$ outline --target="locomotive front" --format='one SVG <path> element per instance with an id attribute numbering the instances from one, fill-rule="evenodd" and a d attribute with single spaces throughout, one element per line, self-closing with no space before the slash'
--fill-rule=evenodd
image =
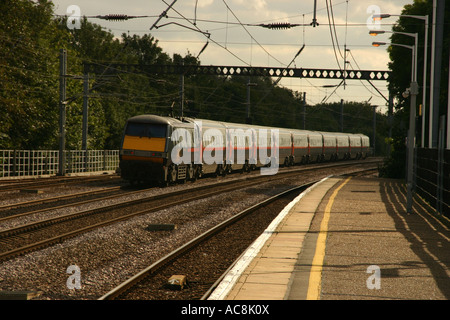
<path id="1" fill-rule="evenodd" d="M 120 163 L 121 177 L 132 182 L 139 181 L 165 181 L 165 169 L 168 159 L 168 138 L 171 128 L 170 122 L 167 118 L 151 115 L 143 115 L 129 118 L 125 127 L 120 153 Z"/>

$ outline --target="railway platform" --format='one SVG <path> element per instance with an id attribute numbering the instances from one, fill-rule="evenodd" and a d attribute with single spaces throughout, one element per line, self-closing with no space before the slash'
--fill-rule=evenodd
<path id="1" fill-rule="evenodd" d="M 450 245 L 449 218 L 437 216 L 419 197 L 415 196 L 412 214 L 406 214 L 406 189 L 401 181 L 370 177 L 333 176 L 323 180 L 302 193 L 283 210 L 278 217 L 241 257 L 230 270 L 212 294 L 209 300 L 337 300 L 450 300 Z"/>

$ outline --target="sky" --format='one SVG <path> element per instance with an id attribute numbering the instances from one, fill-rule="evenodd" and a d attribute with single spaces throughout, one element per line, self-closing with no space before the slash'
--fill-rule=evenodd
<path id="1" fill-rule="evenodd" d="M 130 16 L 149 16 L 144 18 L 113 22 L 89 17 L 90 22 L 98 24 L 120 37 L 122 33 L 142 35 L 150 34 L 157 40 L 160 47 L 171 56 L 175 53 L 183 56 L 188 53 L 197 56 L 206 43 L 210 42 L 199 58 L 202 65 L 218 65 L 268 67 L 319 68 L 336 69 L 344 68 L 344 48 L 348 48 L 346 58 L 348 70 L 388 70 L 389 57 L 385 47 L 372 47 L 372 41 L 389 42 L 389 33 L 373 37 L 368 34 L 371 29 L 390 31 L 399 17 L 392 17 L 375 23 L 371 18 L 372 13 L 387 13 L 399 16 L 405 4 L 410 4 L 414 0 L 317 0 L 316 20 L 319 25 L 315 27 L 310 25 L 313 20 L 314 0 L 129 0 L 125 1 L 109 0 L 54 0 L 55 13 L 59 15 L 76 15 L 71 11 L 67 12 L 70 5 L 78 6 L 81 16 L 90 16 L 114 14 L 124 14 Z M 387 109 L 385 99 L 365 80 L 346 80 L 346 86 L 338 86 L 341 80 L 331 79 L 283 78 L 278 84 L 298 92 L 306 92 L 306 100 L 309 105 L 325 102 L 353 101 L 360 102 L 368 101 L 384 113 Z M 256 24 L 287 23 L 301 25 L 287 29 L 266 29 Z M 371 81 L 384 96 L 388 97 L 387 85 L 386 81 Z M 167 17 L 161 18 L 152 30 L 159 17 L 173 3 L 172 8 L 167 11 Z M 295 55 L 304 44 L 305 48 L 294 60 Z M 210 34 L 208 39 L 206 32 Z"/>

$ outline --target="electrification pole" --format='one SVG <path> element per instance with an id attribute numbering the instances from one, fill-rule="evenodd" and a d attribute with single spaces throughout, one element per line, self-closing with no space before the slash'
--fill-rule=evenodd
<path id="1" fill-rule="evenodd" d="M 303 112 L 302 111 L 303 115 L 303 130 L 306 130 L 306 92 L 303 92 L 303 98 L 302 102 Z"/>
<path id="2" fill-rule="evenodd" d="M 432 72 L 430 80 L 430 98 L 429 137 L 429 148 L 438 148 L 439 107 L 440 87 L 443 39 L 445 0 L 433 0 L 433 23 L 432 44 L 431 48 L 432 52 L 431 59 L 431 72 Z"/>
<path id="3" fill-rule="evenodd" d="M 60 81 L 59 114 L 59 154 L 58 175 L 65 175 L 65 134 L 66 112 L 66 85 L 67 63 L 67 51 L 64 49 L 60 49 Z"/>
<path id="4" fill-rule="evenodd" d="M 83 76 L 83 109 L 82 132 L 82 151 L 83 149 L 85 153 L 84 156 L 84 168 L 85 172 L 88 172 L 88 160 L 89 162 L 88 155 L 88 124 L 89 96 L 88 98 L 89 92 L 89 75 L 86 71 Z"/>
<path id="5" fill-rule="evenodd" d="M 247 89 L 247 95 L 246 112 L 246 123 L 251 125 L 252 121 L 250 114 L 251 101 L 250 94 L 250 88 L 251 86 L 255 86 L 258 84 L 254 83 L 251 83 L 250 81 L 250 77 L 248 78 Z"/>
<path id="6" fill-rule="evenodd" d="M 184 74 L 183 72 L 180 76 L 180 115 L 181 119 L 183 118 L 184 108 L 184 104 L 185 96 L 184 98 L 185 93 L 184 90 Z M 184 66 L 184 61 L 183 64 Z"/>

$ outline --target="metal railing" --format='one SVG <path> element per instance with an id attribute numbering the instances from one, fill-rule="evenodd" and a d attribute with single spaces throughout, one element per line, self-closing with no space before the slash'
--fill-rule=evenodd
<path id="1" fill-rule="evenodd" d="M 32 177 L 48 175 L 57 175 L 59 167 L 59 151 L 55 150 L 0 150 L 0 178 L 11 177 Z M 115 171 L 119 165 L 119 150 L 67 150 L 65 153 L 65 174 L 109 171 Z"/>
<path id="2" fill-rule="evenodd" d="M 442 150 L 434 149 L 418 148 L 417 153 L 416 184 L 417 192 L 435 208 L 439 214 L 442 214 L 450 218 L 450 150 Z"/>

